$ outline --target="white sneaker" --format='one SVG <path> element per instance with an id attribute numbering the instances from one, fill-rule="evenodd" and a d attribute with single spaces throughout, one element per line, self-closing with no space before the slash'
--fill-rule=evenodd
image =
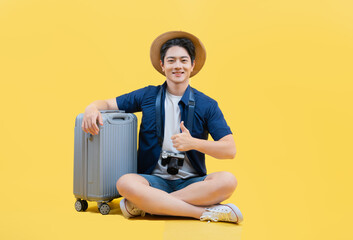
<path id="1" fill-rule="evenodd" d="M 207 208 L 206 208 L 204 212 L 200 218 L 201 221 L 215 221 L 213 222 L 221 221 L 239 223 L 243 221 L 243 217 L 238 207 L 237 208 L 234 204 L 228 203 L 230 204 L 222 204 Z"/>
<path id="2" fill-rule="evenodd" d="M 137 208 L 133 203 L 129 201 L 125 198 L 123 198 L 120 202 L 120 208 L 125 218 L 130 218 L 140 216 L 145 216 L 145 212 Z"/>

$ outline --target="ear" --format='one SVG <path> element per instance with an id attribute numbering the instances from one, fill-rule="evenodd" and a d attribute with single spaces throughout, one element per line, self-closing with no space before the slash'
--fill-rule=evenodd
<path id="1" fill-rule="evenodd" d="M 195 59 L 192 64 L 191 72 L 192 72 L 195 66 Z"/>
<path id="2" fill-rule="evenodd" d="M 162 69 L 163 73 L 164 71 L 164 66 L 161 60 L 160 61 L 160 65 Z"/>

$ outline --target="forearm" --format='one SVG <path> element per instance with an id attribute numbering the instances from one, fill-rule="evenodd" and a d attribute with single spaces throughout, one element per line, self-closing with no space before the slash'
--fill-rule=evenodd
<path id="1" fill-rule="evenodd" d="M 209 141 L 192 137 L 188 129 L 184 125 L 183 120 L 180 125 L 181 131 L 183 132 L 172 136 L 171 139 L 173 143 L 173 147 L 179 151 L 183 151 L 196 150 L 198 151 L 219 159 L 231 159 L 235 158 L 236 150 L 234 141 L 232 133 L 227 135 L 217 141 Z"/>
<path id="2" fill-rule="evenodd" d="M 232 159 L 235 157 L 236 151 L 235 144 L 232 135 L 228 135 L 218 141 L 210 141 L 201 139 L 193 138 L 193 149 L 194 149 L 218 159 Z"/>
<path id="3" fill-rule="evenodd" d="M 109 107 L 107 103 L 103 100 L 96 100 L 86 107 L 86 110 L 92 109 L 101 110 L 108 110 L 108 106 Z"/>
<path id="4" fill-rule="evenodd" d="M 88 110 L 92 110 L 92 109 L 100 111 L 101 110 L 117 110 L 117 106 L 115 102 L 113 102 L 113 99 L 108 99 L 110 100 L 97 100 L 93 102 L 89 105 L 86 107 L 86 111 Z"/>

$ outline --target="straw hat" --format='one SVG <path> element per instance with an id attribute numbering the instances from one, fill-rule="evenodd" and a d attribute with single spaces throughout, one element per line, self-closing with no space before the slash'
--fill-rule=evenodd
<path id="1" fill-rule="evenodd" d="M 189 33 L 181 31 L 171 31 L 162 34 L 155 39 L 152 44 L 150 50 L 150 56 L 152 64 L 157 71 L 164 75 L 165 75 L 160 65 L 160 50 L 163 44 L 169 40 L 171 39 L 178 38 L 187 38 L 192 41 L 195 47 L 195 66 L 193 70 L 193 72 L 191 72 L 190 77 L 194 76 L 195 75 L 200 71 L 204 64 L 206 59 L 206 51 L 204 46 L 200 40 L 195 36 Z"/>

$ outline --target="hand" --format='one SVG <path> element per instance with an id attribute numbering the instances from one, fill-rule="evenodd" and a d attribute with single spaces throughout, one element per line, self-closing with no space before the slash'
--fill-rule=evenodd
<path id="1" fill-rule="evenodd" d="M 102 127 L 103 123 L 103 122 L 101 114 L 97 109 L 96 107 L 89 107 L 91 106 L 87 107 L 83 117 L 82 126 L 81 126 L 84 132 L 89 133 L 93 135 L 97 135 L 99 132 L 99 128 L 97 124 L 97 120 Z"/>
<path id="2" fill-rule="evenodd" d="M 173 147 L 177 149 L 179 151 L 188 151 L 193 149 L 194 140 L 195 140 L 191 135 L 188 129 L 184 126 L 184 122 L 182 121 L 180 125 L 180 127 L 182 131 L 183 132 L 172 136 L 171 139 L 173 143 Z"/>

